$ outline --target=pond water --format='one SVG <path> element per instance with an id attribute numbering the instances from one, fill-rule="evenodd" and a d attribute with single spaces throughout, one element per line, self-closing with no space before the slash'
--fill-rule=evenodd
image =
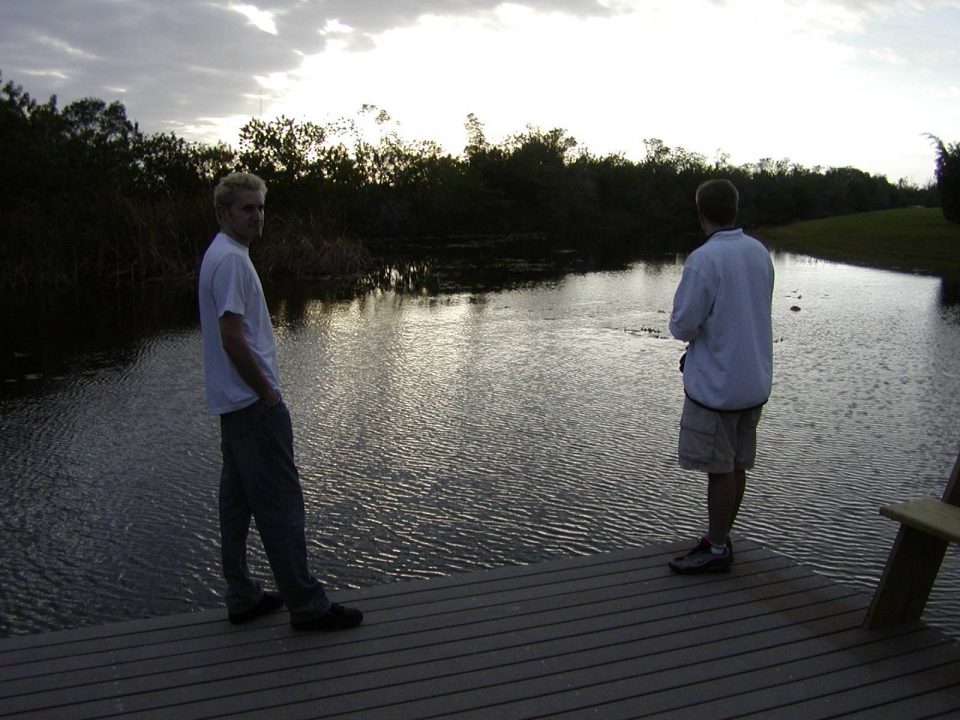
<path id="1" fill-rule="evenodd" d="M 358 587 L 695 537 L 705 524 L 705 479 L 676 466 L 675 449 L 682 390 L 677 362 L 684 346 L 669 337 L 666 324 L 683 257 L 669 254 L 615 271 L 574 273 L 497 290 L 420 295 L 377 290 L 346 298 L 273 295 L 285 397 L 291 409 L 307 510 L 309 548 L 313 570 L 331 590 Z M 8 363 L 0 396 L 0 637 L 220 606 L 216 497 L 219 463 L 217 422 L 203 413 L 199 339 L 191 288 L 152 303 L 101 303 L 98 313 L 51 312 L 45 321 L 19 319 L 13 336 L 47 349 L 42 373 Z M 877 514 L 878 505 L 907 498 L 941 494 L 957 454 L 960 435 L 960 307 L 943 304 L 939 280 L 775 254 L 775 390 L 761 422 L 758 457 L 736 532 L 871 593 L 898 528 Z M 925 618 L 960 635 L 960 561 L 950 548 Z M 251 565 L 265 579 L 270 574 L 255 539 Z M 58 323 L 63 338 L 81 333 L 86 340 L 56 343 L 48 326 Z"/>

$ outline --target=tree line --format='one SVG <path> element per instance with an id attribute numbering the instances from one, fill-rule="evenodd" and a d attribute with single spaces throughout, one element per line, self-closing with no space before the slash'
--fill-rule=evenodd
<path id="1" fill-rule="evenodd" d="M 936 185 L 940 204 L 944 216 L 949 222 L 960 223 L 960 143 L 945 143 L 940 138 L 928 134 L 937 152 L 935 169 Z"/>
<path id="2" fill-rule="evenodd" d="M 0 287 L 70 285 L 96 280 L 137 283 L 153 279 L 192 276 L 215 228 L 211 191 L 220 176 L 234 170 L 254 171 L 268 183 L 269 231 L 256 253 L 266 273 L 333 274 L 363 272 L 375 264 L 370 247 L 400 249 L 413 240 L 443 246 L 471 237 L 516 237 L 583 250 L 638 246 L 697 231 L 691 199 L 698 184 L 709 177 L 728 176 L 742 192 L 741 222 L 746 226 L 773 225 L 826 216 L 940 202 L 938 186 L 917 187 L 851 168 L 807 168 L 789 161 L 768 159 L 734 167 L 724 155 L 714 159 L 652 139 L 645 140 L 646 157 L 636 162 L 616 153 L 598 158 L 563 130 L 530 127 L 500 143 L 489 142 L 480 119 L 470 114 L 465 121 L 465 150 L 452 156 L 434 142 L 405 140 L 385 110 L 365 105 L 356 116 L 322 124 L 285 118 L 249 120 L 240 131 L 238 146 L 189 142 L 171 133 L 143 134 L 121 104 L 88 97 L 59 108 L 56 96 L 42 103 L 0 74 L 0 174 L 6 195 L 0 232 Z M 940 143 L 936 178 L 956 178 L 960 147 Z"/>

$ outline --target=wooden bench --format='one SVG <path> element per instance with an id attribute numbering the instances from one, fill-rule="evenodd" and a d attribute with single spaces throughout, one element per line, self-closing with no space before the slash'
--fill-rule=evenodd
<path id="1" fill-rule="evenodd" d="M 880 628 L 920 619 L 949 543 L 960 543 L 960 456 L 959 454 L 942 498 L 926 498 L 880 507 L 880 514 L 900 522 L 900 529 L 888 559 L 864 622 L 866 628 Z"/>

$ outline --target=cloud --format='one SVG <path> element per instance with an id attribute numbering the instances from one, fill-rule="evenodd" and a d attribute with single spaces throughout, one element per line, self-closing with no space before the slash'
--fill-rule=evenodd
<path id="1" fill-rule="evenodd" d="M 57 4 L 57 13 L 50 13 L 45 3 L 16 1 L 5 3 L 0 31 L 0 50 L 5 78 L 20 83 L 36 98 L 58 93 L 62 104 L 89 95 L 107 100 L 115 99 L 115 88 L 126 88 L 122 98 L 130 115 L 150 131 L 170 129 L 169 118 L 256 110 L 249 98 L 257 93 L 257 75 L 294 68 L 301 60 L 293 45 L 260 30 L 239 13 L 230 10 L 228 4 L 98 0 Z M 312 52 L 322 49 L 324 38 L 302 33 L 295 39 Z"/>
<path id="2" fill-rule="evenodd" d="M 608 15 L 611 11 L 607 4 L 598 0 L 513 0 L 509 3 L 499 0 L 392 0 L 388 3 L 381 0 L 329 0 L 320 3 L 310 2 L 291 2 L 277 4 L 271 8 L 291 22 L 300 22 L 306 17 L 325 20 L 336 20 L 362 33 L 377 34 L 386 30 L 412 25 L 420 18 L 426 15 L 445 16 L 469 16 L 488 11 L 504 4 L 514 4 L 540 11 L 554 11 L 577 16 Z"/>
<path id="3" fill-rule="evenodd" d="M 709 154 L 717 147 L 744 161 L 769 155 L 793 157 L 808 164 L 879 162 L 865 129 L 888 123 L 917 137 L 937 119 L 945 128 L 955 124 L 955 103 L 938 99 L 956 86 L 958 56 L 952 44 L 958 0 L 540 0 L 38 0 L 3 0 L 0 12 L 0 71 L 40 100 L 57 93 L 61 105 L 83 97 L 120 100 L 145 132 L 170 131 L 191 139 L 236 141 L 236 130 L 252 116 L 274 117 L 280 113 L 322 122 L 327 114 L 353 114 L 362 102 L 383 106 L 401 123 L 404 136 L 437 140 L 456 153 L 462 146 L 465 114 L 477 113 L 493 137 L 522 130 L 524 124 L 566 128 L 594 151 L 643 151 L 642 138 L 653 137 Z M 703 122 L 704 107 L 719 99 L 749 107 L 748 119 L 737 123 Z M 848 152 L 857 139 L 865 148 L 857 157 Z M 705 73 L 716 80 L 704 87 Z"/>
<path id="4" fill-rule="evenodd" d="M 50 12 L 51 3 L 34 0 L 4 0 L 0 28 L 0 67 L 5 79 L 19 83 L 34 96 L 44 100 L 50 95 L 59 94 L 61 105 L 84 96 L 121 100 L 146 132 L 178 130 L 207 118 L 255 115 L 272 92 L 262 79 L 295 72 L 305 57 L 323 52 L 331 39 L 346 39 L 348 48 L 369 49 L 372 37 L 391 28 L 409 26 L 425 15 L 475 14 L 496 7 L 501 0 L 303 0 L 235 2 L 228 0 L 202 2 L 138 0 L 88 0 L 56 3 L 56 12 Z M 611 11 L 599 0 L 519 0 L 518 5 L 579 15 L 606 14 Z"/>
<path id="5" fill-rule="evenodd" d="M 252 5 L 231 5 L 230 9 L 235 11 L 246 17 L 250 23 L 259 29 L 273 35 L 278 35 L 273 13 L 267 11 L 263 11 Z"/>

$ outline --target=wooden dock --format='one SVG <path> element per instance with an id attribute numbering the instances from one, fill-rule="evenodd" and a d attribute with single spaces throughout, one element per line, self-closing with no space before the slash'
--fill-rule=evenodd
<path id="1" fill-rule="evenodd" d="M 237 628 L 226 622 L 224 611 L 206 611 L 0 640 L 0 717 L 69 720 L 87 718 L 281 718 L 417 719 L 626 718 L 898 718 L 960 717 L 960 646 L 954 638 L 918 623 L 885 632 L 860 628 L 870 596 L 830 581 L 752 542 L 740 540 L 733 573 L 706 577 L 674 577 L 664 562 L 684 547 L 663 545 L 342 592 L 335 599 L 363 608 L 367 618 L 359 629 L 333 634 L 292 632 L 285 611 Z"/>

